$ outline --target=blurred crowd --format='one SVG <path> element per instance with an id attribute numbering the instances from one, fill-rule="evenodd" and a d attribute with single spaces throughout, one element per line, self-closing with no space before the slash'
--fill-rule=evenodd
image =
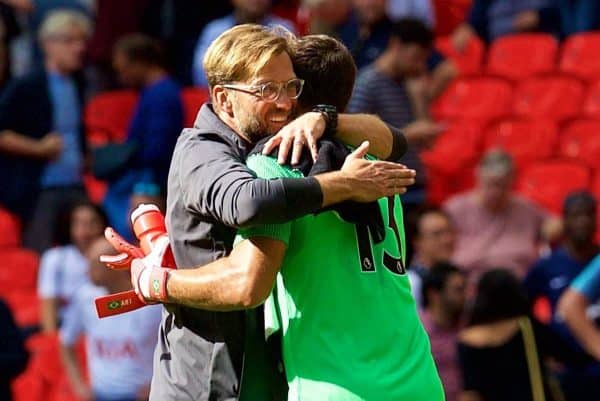
<path id="1" fill-rule="evenodd" d="M 37 284 L 30 298 L 6 296 L 29 292 L 15 287 L 0 296 L 0 323 L 0 399 L 9 399 L 12 383 L 16 399 L 32 400 L 36 335 L 53 336 L 67 380 L 67 393 L 55 392 L 52 399 L 138 400 L 147 399 L 153 346 L 161 308 L 154 307 L 102 321 L 95 317 L 93 298 L 128 289 L 128 273 L 106 271 L 97 256 L 111 252 L 101 233 L 108 224 L 131 240 L 129 213 L 140 203 L 154 203 L 164 210 L 166 181 L 171 154 L 180 131 L 188 124 L 183 91 L 192 88 L 207 91 L 202 61 L 206 48 L 219 34 L 237 24 L 254 23 L 282 27 L 298 35 L 325 34 L 339 38 L 352 53 L 359 71 L 348 112 L 373 114 L 404 131 L 410 151 L 399 161 L 418 171 L 416 184 L 402 197 L 409 248 L 409 278 L 449 401 L 528 400 L 600 400 L 600 262 L 597 241 L 597 195 L 581 187 L 559 199 L 560 210 L 550 210 L 514 192 L 518 164 L 510 150 L 491 149 L 479 155 L 471 167 L 460 174 L 474 174 L 466 190 L 433 203 L 430 190 L 434 180 L 423 157 L 448 127 L 430 114 L 431 106 L 463 72 L 451 54 L 465 52 L 472 39 L 490 44 L 502 36 L 543 31 L 562 42 L 571 35 L 600 29 L 600 1 L 594 0 L 253 0 L 210 1 L 178 0 L 0 0 L 0 238 L 0 257 L 17 252 L 29 255 Z M 125 130 L 100 142 L 93 140 L 85 114 L 95 100 L 108 93 L 133 94 Z M 22 265 L 0 267 L 0 282 L 7 288 Z M 22 318 L 18 309 L 24 303 L 40 303 L 33 318 Z M 78 356 L 77 341 L 85 335 L 85 363 Z M 104 185 L 100 197 L 90 189 L 90 181 Z M 445 39 L 453 49 L 447 53 L 435 44 Z"/>

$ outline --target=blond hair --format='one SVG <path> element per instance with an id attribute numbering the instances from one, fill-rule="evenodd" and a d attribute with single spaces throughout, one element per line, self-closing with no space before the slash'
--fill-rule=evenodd
<path id="1" fill-rule="evenodd" d="M 80 28 L 88 38 L 91 34 L 92 26 L 90 19 L 82 13 L 66 9 L 59 9 L 48 14 L 48 15 L 43 21 L 38 32 L 38 40 L 43 41 L 55 36 L 65 34 L 67 29 L 73 26 Z"/>
<path id="2" fill-rule="evenodd" d="M 268 63 L 271 58 L 285 52 L 289 54 L 290 52 L 287 38 L 269 28 L 254 24 L 242 24 L 234 27 L 226 31 L 211 43 L 203 59 L 203 65 L 207 78 L 208 83 L 211 88 L 216 85 L 238 81 L 243 82 L 257 75 L 260 70 Z"/>

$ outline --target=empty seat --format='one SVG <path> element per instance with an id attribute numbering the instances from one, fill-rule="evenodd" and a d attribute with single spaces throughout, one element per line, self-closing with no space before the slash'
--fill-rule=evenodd
<path id="1" fill-rule="evenodd" d="M 581 119 L 570 122 L 561 133 L 559 151 L 562 156 L 580 160 L 584 162 L 594 169 L 600 169 L 600 120 L 586 119 Z"/>
<path id="2" fill-rule="evenodd" d="M 209 94 L 207 89 L 203 88 L 197 88 L 189 87 L 183 89 L 181 93 L 182 100 L 184 108 L 184 127 L 193 127 L 193 125 L 200 107 L 209 99 Z"/>
<path id="3" fill-rule="evenodd" d="M 489 49 L 487 61 L 487 73 L 515 80 L 519 80 L 537 74 L 550 72 L 555 69 L 556 59 L 558 51 L 558 42 L 554 37 L 548 34 L 521 34 L 515 35 L 504 36 L 494 41 Z"/>
<path id="4" fill-rule="evenodd" d="M 101 93 L 93 97 L 86 105 L 84 111 L 84 120 L 87 138 L 93 146 L 108 142 L 120 142 L 125 140 L 128 128 L 138 101 L 138 95 L 135 91 L 127 90 L 120 90 Z"/>
<path id="5" fill-rule="evenodd" d="M 4 295 L 5 299 L 10 308 L 13 313 L 17 325 L 21 327 L 36 326 L 40 323 L 40 304 L 35 290 L 29 289 L 24 290 L 18 290 L 14 291 L 8 290 L 10 291 Z"/>
<path id="6" fill-rule="evenodd" d="M 583 115 L 594 118 L 600 118 L 600 80 L 594 82 L 588 87 L 583 106 Z"/>
<path id="7" fill-rule="evenodd" d="M 484 145 L 485 149 L 498 148 L 502 148 L 513 157 L 516 165 L 519 169 L 534 161 L 545 159 L 553 155 L 558 141 L 558 130 L 556 124 L 548 120 L 537 120 L 517 119 L 513 118 L 511 119 L 503 120 L 493 124 L 486 129 Z"/>
<path id="8" fill-rule="evenodd" d="M 421 156 L 427 172 L 427 187 L 428 201 L 433 204 L 440 204 L 452 195 L 472 187 L 474 183 L 473 170 L 481 155 L 482 137 L 482 128 L 480 124 L 467 121 L 456 121 L 448 126 L 446 130 L 437 138 L 432 148 L 422 152 Z"/>
<path id="9" fill-rule="evenodd" d="M 563 45 L 560 60 L 559 67 L 561 71 L 573 74 L 585 80 L 591 80 L 600 78 L 600 59 L 597 54 L 600 54 L 600 33 L 579 33 L 571 36 L 567 38 Z"/>
<path id="10" fill-rule="evenodd" d="M 21 241 L 21 227 L 19 219 L 14 215 L 8 212 L 7 210 L 0 208 L 0 248 L 7 247 L 16 247 L 20 245 Z"/>
<path id="11" fill-rule="evenodd" d="M 584 86 L 580 81 L 574 78 L 563 76 L 556 76 L 552 77 L 540 77 L 532 78 L 522 81 L 516 88 L 514 100 L 514 113 L 523 117 L 549 119 L 555 121 L 560 121 L 578 116 L 582 108 L 584 92 Z"/>
<path id="12" fill-rule="evenodd" d="M 37 282 L 37 276 L 39 261 L 38 254 L 29 250 L 18 248 L 0 248 L 0 261 L 2 261 L 2 265 L 0 269 L 0 287 L 6 290 L 31 290 L 35 291 Z"/>
<path id="13" fill-rule="evenodd" d="M 519 176 L 517 186 L 518 191 L 523 195 L 541 205 L 550 211 L 558 215 L 561 213 L 564 198 L 570 193 L 577 190 L 589 189 L 591 177 L 590 169 L 584 165 L 573 161 L 565 160 L 553 160 L 551 161 L 539 162 L 529 165 Z"/>
<path id="14" fill-rule="evenodd" d="M 513 91 L 511 85 L 505 80 L 497 78 L 463 78 L 454 81 L 432 106 L 432 114 L 438 119 L 446 120 L 449 119 L 466 119 L 483 122 L 496 118 L 503 117 L 511 114 L 512 100 Z"/>
<path id="15" fill-rule="evenodd" d="M 449 37 L 442 37 L 437 39 L 434 46 L 443 54 L 454 62 L 457 66 L 461 75 L 474 75 L 481 72 L 485 49 L 485 46 L 481 40 L 475 36 L 470 39 L 464 51 L 460 52 L 455 49 Z"/>

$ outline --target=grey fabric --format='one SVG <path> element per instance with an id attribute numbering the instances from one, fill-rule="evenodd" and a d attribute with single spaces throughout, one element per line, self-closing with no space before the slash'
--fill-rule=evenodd
<path id="1" fill-rule="evenodd" d="M 190 268 L 206 264 L 228 254 L 232 247 L 236 227 L 253 224 L 280 223 L 317 211 L 323 202 L 319 184 L 314 178 L 265 180 L 259 179 L 245 166 L 245 159 L 251 146 L 217 118 L 210 105 L 204 105 L 198 115 L 194 128 L 184 130 L 177 141 L 169 172 L 166 222 L 176 263 L 181 268 Z M 243 358 L 244 330 L 244 312 L 212 312 L 180 306 L 169 306 L 163 315 L 155 357 L 151 396 L 152 401 L 166 400 L 225 401 L 236 399 Z"/>

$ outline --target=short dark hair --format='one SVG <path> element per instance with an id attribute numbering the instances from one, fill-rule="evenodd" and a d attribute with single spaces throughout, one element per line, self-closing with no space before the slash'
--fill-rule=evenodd
<path id="1" fill-rule="evenodd" d="M 410 44 L 414 43 L 425 48 L 431 48 L 433 45 L 434 36 L 432 31 L 420 20 L 412 18 L 403 18 L 392 24 L 391 33 L 391 38 L 395 38 L 399 39 L 404 43 Z"/>
<path id="2" fill-rule="evenodd" d="M 505 269 L 493 269 L 483 274 L 480 279 L 477 285 L 477 291 L 471 312 L 468 324 L 470 326 L 489 323 L 494 323 L 503 320 L 528 315 L 530 310 L 529 303 L 527 296 L 519 281 L 513 273 Z"/>
<path id="3" fill-rule="evenodd" d="M 437 214 L 445 217 L 448 221 L 452 223 L 452 219 L 450 215 L 444 210 L 438 207 L 434 206 L 427 205 L 423 205 L 417 210 L 407 218 L 405 216 L 405 223 L 407 227 L 407 231 L 410 232 L 410 236 L 414 238 L 421 235 L 420 228 L 420 223 L 424 216 L 431 214 Z"/>
<path id="4" fill-rule="evenodd" d="M 127 35 L 118 40 L 114 47 L 114 52 L 123 54 L 129 61 L 140 63 L 151 66 L 156 66 L 165 67 L 166 63 L 163 48 L 160 42 L 146 35 L 138 33 Z"/>
<path id="5" fill-rule="evenodd" d="M 345 110 L 349 102 L 353 90 L 357 69 L 351 54 L 341 42 L 327 35 L 309 35 L 294 40 L 292 46 L 292 57 L 295 71 L 297 76 L 305 80 L 304 88 L 299 100 L 301 105 L 308 108 L 318 104 L 327 104 L 334 105 L 340 112 Z"/>
<path id="6" fill-rule="evenodd" d="M 429 304 L 429 298 L 428 294 L 431 289 L 441 292 L 444 289 L 451 275 L 456 274 L 462 274 L 458 267 L 450 263 L 444 262 L 440 262 L 433 265 L 423 278 L 422 287 L 421 286 L 423 305 L 426 308 Z"/>

